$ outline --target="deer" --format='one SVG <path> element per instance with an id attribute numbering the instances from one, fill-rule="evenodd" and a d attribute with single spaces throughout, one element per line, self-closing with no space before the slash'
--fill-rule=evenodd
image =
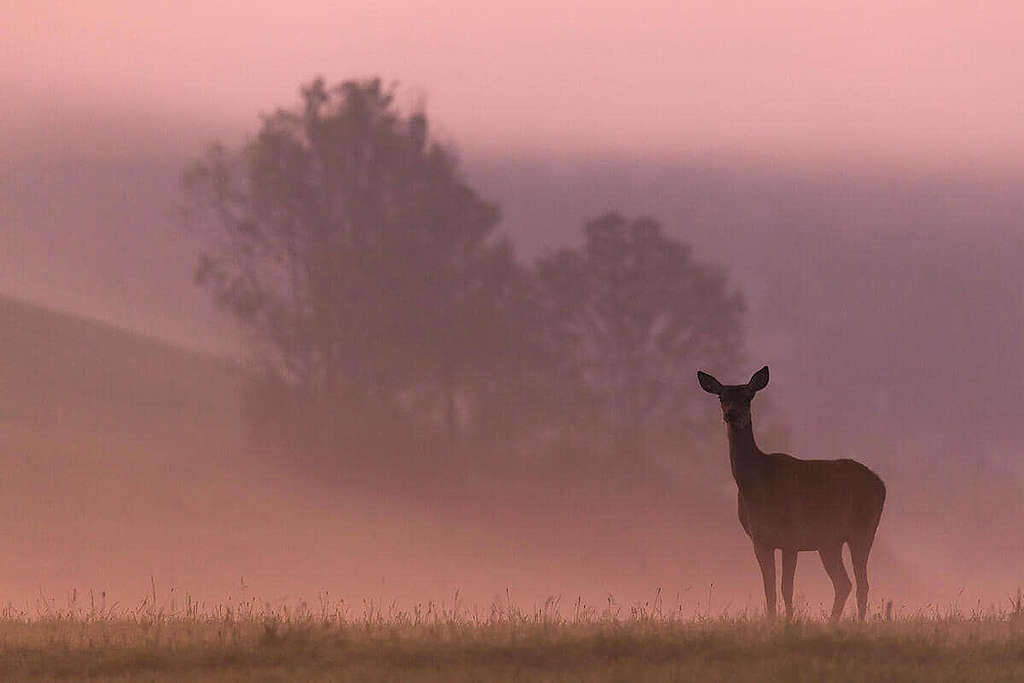
<path id="1" fill-rule="evenodd" d="M 881 478 L 865 465 L 850 459 L 822 460 L 803 460 L 784 453 L 764 453 L 755 443 L 751 417 L 751 403 L 756 394 L 768 385 L 770 369 L 766 366 L 755 373 L 747 384 L 724 385 L 711 375 L 702 371 L 697 372 L 698 382 L 704 390 L 719 397 L 727 431 L 731 469 L 738 488 L 738 513 L 741 526 L 751 540 L 763 579 L 767 618 L 776 618 L 776 577 L 775 549 L 781 550 L 782 590 L 787 622 L 793 620 L 793 587 L 798 551 L 817 551 L 834 588 L 834 601 L 830 621 L 838 623 L 852 587 L 843 562 L 842 551 L 844 543 L 849 546 L 856 586 L 858 619 L 863 622 L 867 609 L 868 589 L 867 564 L 886 497 L 886 487 Z"/>

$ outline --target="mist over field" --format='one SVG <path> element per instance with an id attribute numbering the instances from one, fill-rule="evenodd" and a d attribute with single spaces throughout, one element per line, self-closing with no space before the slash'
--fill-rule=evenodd
<path id="1" fill-rule="evenodd" d="M 718 406 L 689 375 L 701 436 L 632 478 L 601 483 L 572 475 L 589 467 L 586 451 L 555 467 L 530 460 L 441 476 L 433 456 L 381 451 L 370 468 L 305 464 L 302 454 L 254 439 L 243 403 L 246 355 L 238 329 L 192 281 L 204 235 L 179 221 L 181 171 L 216 137 L 235 145 L 258 128 L 257 112 L 295 105 L 298 86 L 321 72 L 334 79 L 413 66 L 417 52 L 396 63 L 369 54 L 319 64 L 296 48 L 264 86 L 230 96 L 228 59 L 205 66 L 189 37 L 180 73 L 166 54 L 177 30 L 168 29 L 140 66 L 123 65 L 126 84 L 163 84 L 152 97 L 100 78 L 133 42 L 119 31 L 73 88 L 60 73 L 102 21 L 64 15 L 69 37 L 39 65 L 2 72 L 21 106 L 5 114 L 0 165 L 0 516 L 6 548 L 0 555 L 0 602 L 31 606 L 91 591 L 130 604 L 156 590 L 161 601 L 191 596 L 213 603 L 246 594 L 271 602 L 331 597 L 405 604 L 458 600 L 485 608 L 496 598 L 540 605 L 549 595 L 601 605 L 662 598 L 691 612 L 762 609 L 760 580 L 749 542 L 736 519 L 736 498 Z M 497 230 L 527 262 L 580 244 L 584 222 L 611 211 L 654 218 L 701 261 L 718 265 L 745 299 L 743 358 L 734 368 L 701 367 L 727 382 L 744 382 L 761 365 L 771 366 L 772 381 L 753 406 L 760 447 L 805 458 L 856 458 L 886 480 L 888 497 L 871 562 L 873 611 L 889 600 L 907 612 L 930 605 L 1002 605 L 1024 583 L 1022 424 L 1024 284 L 1019 256 L 1024 252 L 1024 168 L 1006 114 L 1015 102 L 990 97 L 971 79 L 919 78 L 931 49 L 912 50 L 905 80 L 922 84 L 919 99 L 870 78 L 872 65 L 893 63 L 899 31 L 887 27 L 877 50 L 857 52 L 862 32 L 815 14 L 851 50 L 832 52 L 826 30 L 804 47 L 842 66 L 848 53 L 864 59 L 837 76 L 866 96 L 838 95 L 820 70 L 803 71 L 805 91 L 783 77 L 801 61 L 779 49 L 766 68 L 762 118 L 786 124 L 761 130 L 738 112 L 757 103 L 737 83 L 752 54 L 700 67 L 720 77 L 701 91 L 698 77 L 651 91 L 668 112 L 652 119 L 632 89 L 617 98 L 606 81 L 593 80 L 589 96 L 560 111 L 559 82 L 592 68 L 576 62 L 612 15 L 602 12 L 544 82 L 541 67 L 520 56 L 536 43 L 536 21 L 506 24 L 520 58 L 489 55 L 492 65 L 509 67 L 508 91 L 543 83 L 535 98 L 489 92 L 483 70 L 468 80 L 478 91 L 450 88 L 454 48 L 409 77 L 443 137 L 457 143 L 467 182 L 502 210 Z M 645 62 L 609 57 L 611 85 L 642 73 L 662 84 L 651 65 L 674 42 L 650 23 L 626 28 Z M 831 587 L 815 555 L 804 553 L 797 570 L 797 599 L 816 617 L 831 598 Z M 1014 75 L 987 23 L 971 23 L 995 82 Z M 815 119 L 816 103 L 845 98 L 857 112 L 902 111 L 872 128 L 853 111 L 831 104 Z M 730 16 L 709 11 L 699 25 L 732 37 Z M 24 25 L 58 44 L 57 30 L 26 9 Z M 943 37 L 959 18 L 932 16 L 923 33 Z M 956 101 L 969 90 L 977 99 L 957 116 L 931 103 Z M 203 108 L 195 74 L 220 87 Z M 481 461 L 504 446 L 497 434 L 479 445 Z M 706 92 L 688 120 L 684 92 Z M 181 73 L 181 101 L 166 94 Z M 45 92 L 46 84 L 68 86 L 59 97 Z M 473 116 L 475 105 L 501 114 Z"/>

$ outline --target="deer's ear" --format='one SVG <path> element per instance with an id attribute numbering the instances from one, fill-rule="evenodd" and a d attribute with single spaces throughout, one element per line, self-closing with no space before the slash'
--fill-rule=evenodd
<path id="1" fill-rule="evenodd" d="M 768 366 L 764 366 L 752 376 L 748 384 L 748 388 L 754 392 L 760 391 L 766 387 L 769 381 L 769 371 Z"/>
<path id="2" fill-rule="evenodd" d="M 716 395 L 720 395 L 723 389 L 723 388 L 719 381 L 712 376 L 702 371 L 697 371 L 697 377 L 701 387 L 708 392 Z"/>

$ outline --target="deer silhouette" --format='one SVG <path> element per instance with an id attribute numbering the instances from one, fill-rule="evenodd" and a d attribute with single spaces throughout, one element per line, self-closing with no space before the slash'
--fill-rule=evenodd
<path id="1" fill-rule="evenodd" d="M 791 619 L 794 575 L 799 551 L 817 551 L 834 587 L 835 594 L 831 620 L 838 621 L 851 590 L 851 583 L 843 563 L 842 548 L 844 543 L 849 544 L 855 578 L 859 620 L 865 617 L 868 593 L 867 562 L 885 501 L 886 489 L 882 480 L 866 466 L 853 460 L 801 460 L 784 453 L 763 453 L 755 443 L 750 412 L 752 398 L 769 383 L 769 371 L 766 365 L 753 375 L 747 384 L 723 385 L 711 375 L 698 370 L 698 381 L 704 390 L 719 397 L 727 429 L 731 470 L 738 487 L 738 512 L 741 525 L 752 541 L 764 582 L 767 615 L 772 619 L 776 616 L 775 549 L 780 549 L 782 557 L 782 590 L 787 619 Z"/>

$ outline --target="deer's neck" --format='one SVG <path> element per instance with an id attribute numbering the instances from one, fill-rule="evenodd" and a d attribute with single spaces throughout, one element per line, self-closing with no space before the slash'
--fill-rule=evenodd
<path id="1" fill-rule="evenodd" d="M 754 439 L 752 425 L 749 421 L 745 426 L 737 426 L 730 424 L 728 428 L 729 452 L 732 471 L 734 478 L 741 489 L 756 482 L 760 475 L 760 471 L 763 464 L 763 454 L 757 446 Z"/>

